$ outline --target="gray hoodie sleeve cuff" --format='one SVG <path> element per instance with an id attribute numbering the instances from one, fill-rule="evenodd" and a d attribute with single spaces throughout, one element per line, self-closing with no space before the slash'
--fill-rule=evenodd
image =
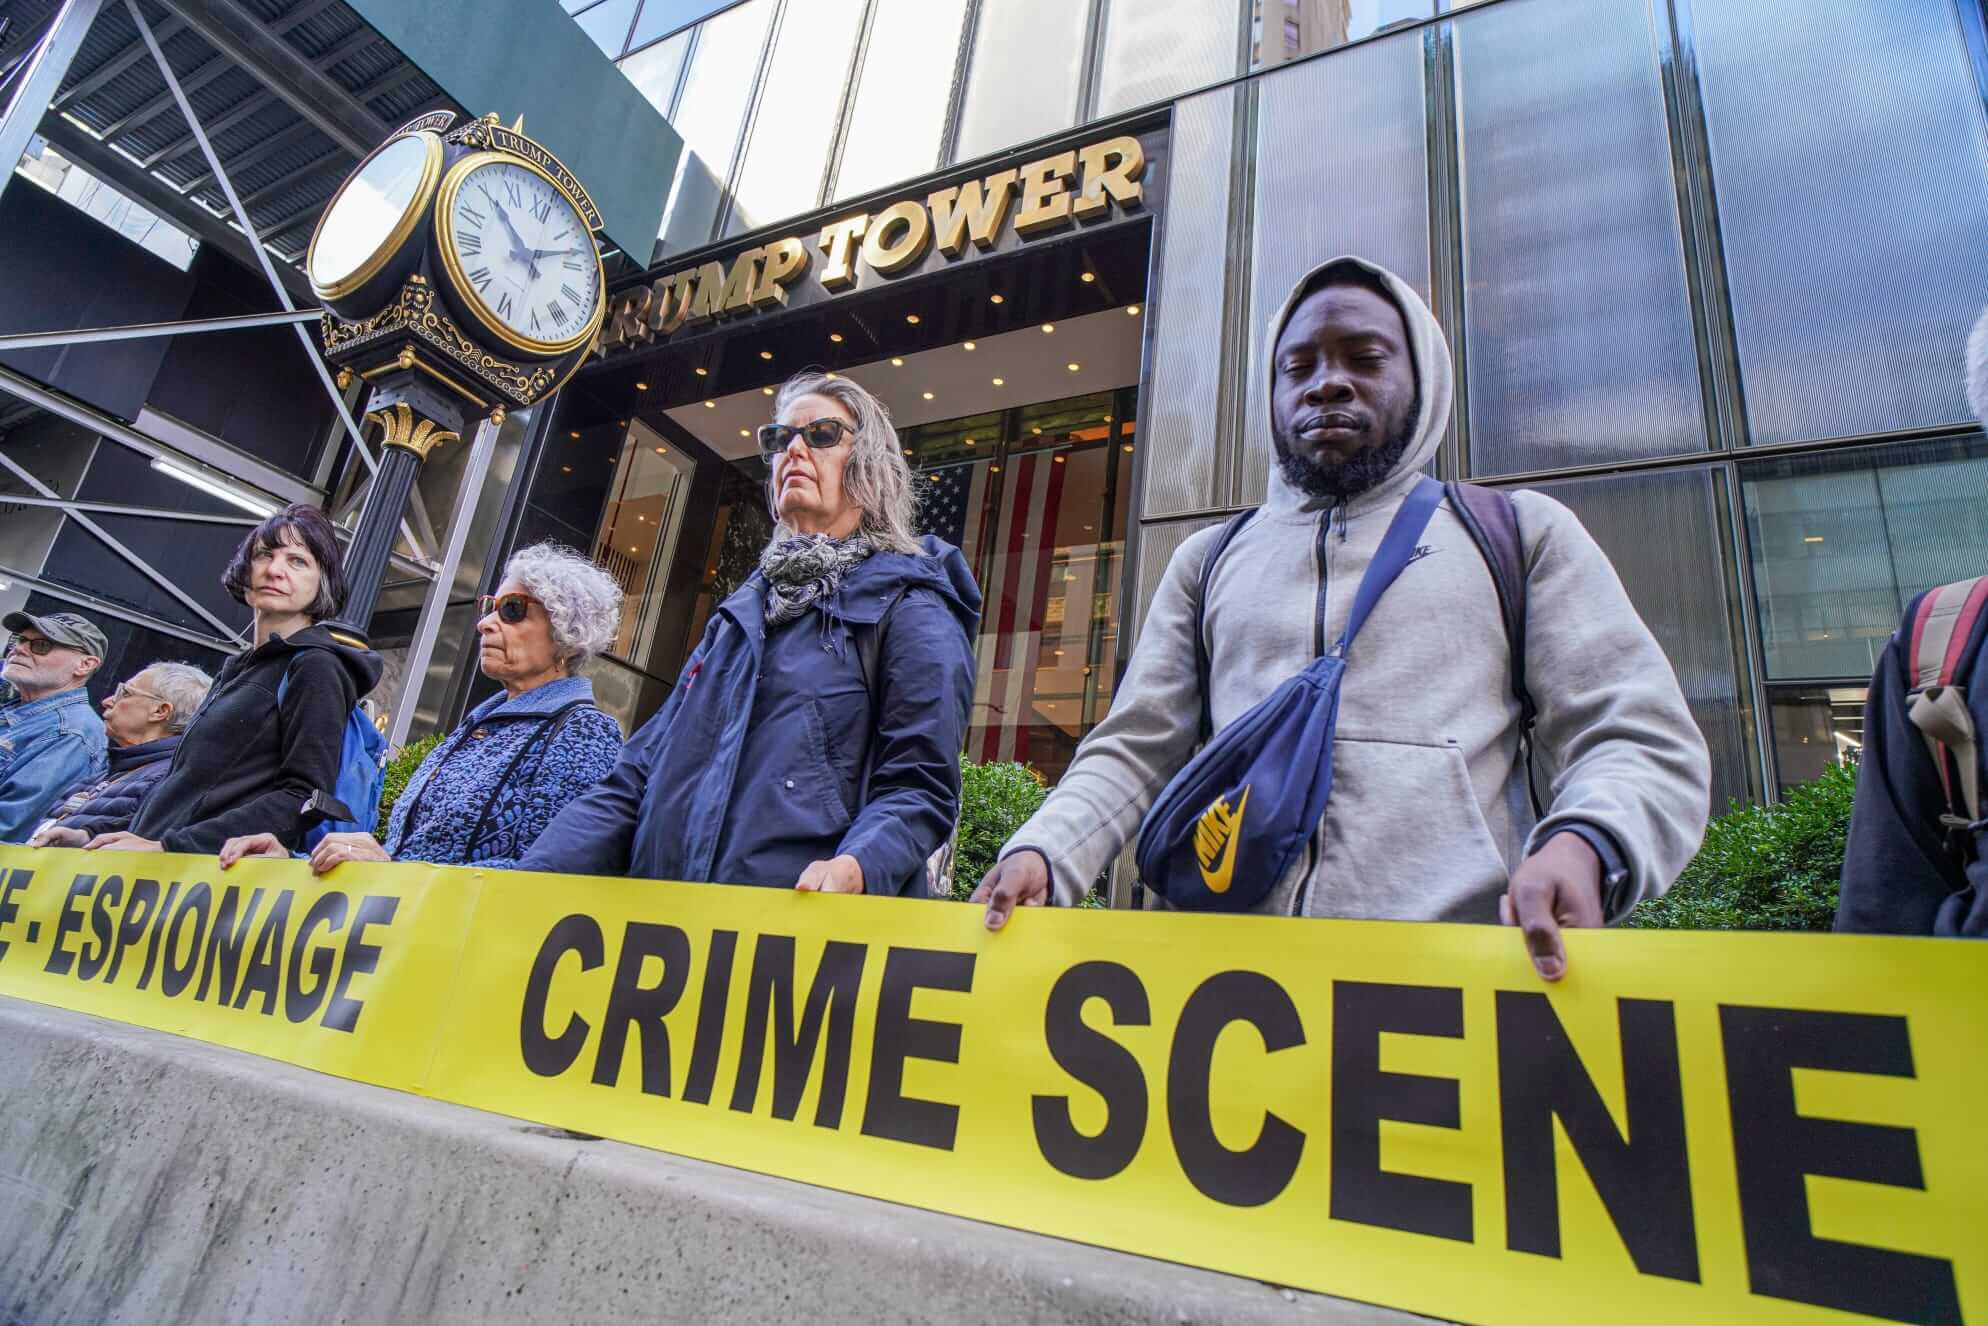
<path id="1" fill-rule="evenodd" d="M 1009 848 L 1001 853 L 996 861 L 1005 860 L 1022 853 L 1034 854 L 1041 860 L 1049 882 L 1047 901 L 1050 905 L 1058 905 L 1056 886 L 1056 873 L 1054 865 L 1047 853 L 1038 847 L 1023 845 Z"/>

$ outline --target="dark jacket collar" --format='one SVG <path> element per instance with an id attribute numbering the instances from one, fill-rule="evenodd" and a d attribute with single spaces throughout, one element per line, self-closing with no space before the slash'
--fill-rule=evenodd
<path id="1" fill-rule="evenodd" d="M 108 752 L 109 772 L 115 775 L 162 760 L 169 759 L 180 743 L 181 737 L 178 733 L 156 740 L 125 747 L 111 746 Z"/>

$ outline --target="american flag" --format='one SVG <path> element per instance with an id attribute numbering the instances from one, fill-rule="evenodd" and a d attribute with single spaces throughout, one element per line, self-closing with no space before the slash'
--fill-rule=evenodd
<path id="1" fill-rule="evenodd" d="M 960 546 L 982 587 L 985 600 L 976 657 L 978 677 L 966 752 L 976 761 L 1025 760 L 1029 754 L 1025 730 L 1034 720 L 1029 699 L 1034 693 L 1055 548 L 1056 523 L 1067 466 L 1055 464 L 1047 451 L 1011 459 L 1005 475 L 993 475 L 987 461 L 934 471 L 923 514 L 930 531 Z M 992 481 L 1005 479 L 998 512 L 989 512 L 987 493 Z"/>

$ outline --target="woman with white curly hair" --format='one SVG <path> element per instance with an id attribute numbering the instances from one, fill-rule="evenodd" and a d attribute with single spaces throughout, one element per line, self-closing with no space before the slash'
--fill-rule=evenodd
<path id="1" fill-rule="evenodd" d="M 617 721 L 594 705 L 592 682 L 578 671 L 613 641 L 619 621 L 623 593 L 610 575 L 572 550 L 548 543 L 525 548 L 510 557 L 499 592 L 484 597 L 478 626 L 481 671 L 504 689 L 481 704 L 421 762 L 395 803 L 383 844 L 367 833 L 328 834 L 310 854 L 313 873 L 322 874 L 345 861 L 414 860 L 441 864 L 513 866 L 558 812 L 611 770 L 622 748 Z M 224 867 L 245 856 L 288 854 L 271 835 L 256 835 L 227 842 L 220 855 Z"/>
<path id="2" fill-rule="evenodd" d="M 925 894 L 925 861 L 950 835 L 959 805 L 959 761 L 974 683 L 972 645 L 982 597 L 958 548 L 913 530 L 913 481 L 886 409 L 872 394 L 845 378 L 805 372 L 785 382 L 775 399 L 776 417 L 757 431 L 761 453 L 769 463 L 768 501 L 778 523 L 755 574 L 719 606 L 661 711 L 634 736 L 610 775 L 558 816 L 521 863 L 528 869 L 890 895 Z"/>

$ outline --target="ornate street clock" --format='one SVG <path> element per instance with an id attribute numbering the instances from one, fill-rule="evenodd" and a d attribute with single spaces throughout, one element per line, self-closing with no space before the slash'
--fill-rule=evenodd
<path id="1" fill-rule="evenodd" d="M 325 308 L 322 330 L 326 359 L 338 369 L 341 388 L 358 376 L 371 387 L 366 420 L 379 426 L 383 452 L 344 563 L 351 591 L 344 624 L 365 628 L 418 467 L 433 448 L 458 439 L 476 416 L 501 424 L 507 408 L 529 406 L 554 392 L 583 363 L 605 313 L 604 276 L 597 240 L 603 220 L 582 185 L 549 150 L 491 115 L 456 127 L 454 112 L 437 111 L 405 124 L 362 161 L 328 203 L 310 243 L 305 273 Z"/>
<path id="2" fill-rule="evenodd" d="M 529 405 L 557 388 L 580 365 L 605 313 L 604 276 L 596 241 L 602 218 L 580 183 L 547 149 L 491 115 L 454 129 L 452 112 L 434 112 L 405 125 L 363 161 L 332 198 L 310 243 L 305 273 L 326 308 L 323 333 L 327 359 L 379 387 L 390 376 L 412 372 L 462 401 L 468 412 L 501 415 L 504 407 Z"/>

